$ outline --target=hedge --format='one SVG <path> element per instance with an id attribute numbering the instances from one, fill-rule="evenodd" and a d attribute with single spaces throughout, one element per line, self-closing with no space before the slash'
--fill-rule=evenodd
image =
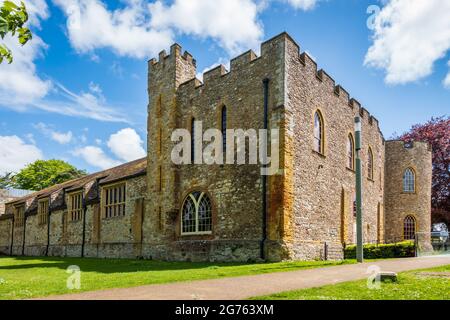
<path id="1" fill-rule="evenodd" d="M 364 245 L 364 258 L 370 259 L 391 258 L 415 257 L 415 245 L 413 241 L 406 241 L 393 244 L 380 244 L 378 245 L 374 244 L 370 244 Z M 344 248 L 344 253 L 345 259 L 356 259 L 356 245 L 351 245 Z"/>

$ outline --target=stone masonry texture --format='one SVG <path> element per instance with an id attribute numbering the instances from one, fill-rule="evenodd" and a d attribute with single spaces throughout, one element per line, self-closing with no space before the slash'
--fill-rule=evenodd
<path id="1" fill-rule="evenodd" d="M 401 142 L 384 140 L 377 120 L 342 88 L 305 53 L 301 53 L 298 44 L 285 32 L 262 43 L 260 57 L 250 50 L 231 60 L 229 71 L 219 66 L 205 73 L 202 82 L 196 78 L 196 60 L 176 44 L 148 62 L 148 154 L 146 158 L 47 189 L 7 203 L 4 214 L 0 216 L 0 253 L 15 255 L 158 259 L 172 261 L 258 261 L 263 257 L 269 261 L 327 259 L 343 259 L 343 247 L 355 242 L 355 171 L 348 167 L 347 146 L 348 135 L 353 134 L 355 116 L 362 117 L 363 223 L 364 239 L 368 244 L 403 240 L 403 219 L 410 214 L 416 218 L 418 232 L 430 232 L 431 182 L 431 149 L 426 143 L 418 142 L 406 146 Z M 176 165 L 170 159 L 175 143 L 170 139 L 175 129 L 191 130 L 193 120 L 202 122 L 203 131 L 212 128 L 221 130 L 221 115 L 224 107 L 227 111 L 227 129 L 264 129 L 264 81 L 268 82 L 267 103 L 268 129 L 279 129 L 280 165 L 277 174 L 262 178 L 259 164 Z M 204 192 L 211 199 L 212 215 L 212 233 L 204 235 L 182 235 L 181 230 L 181 209 L 186 197 L 193 191 Z M 103 188 L 114 183 L 126 183 L 125 215 L 111 218 L 104 217 Z M 68 216 L 68 193 L 81 190 L 84 199 L 82 219 L 71 222 Z M 323 119 L 324 151 L 319 154 L 313 150 L 314 115 L 318 111 Z M 416 193 L 402 194 L 402 178 L 405 168 L 413 168 L 416 175 Z M 39 224 L 37 201 L 45 198 L 51 199 L 47 224 Z M 25 209 L 25 224 L 17 225 L 17 210 L 22 205 Z M 373 155 L 373 176 L 369 176 L 368 160 L 370 148 Z M 263 206 L 264 181 L 266 185 L 266 211 Z"/>

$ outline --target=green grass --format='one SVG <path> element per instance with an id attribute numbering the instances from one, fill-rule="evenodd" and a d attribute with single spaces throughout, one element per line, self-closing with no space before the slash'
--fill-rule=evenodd
<path id="1" fill-rule="evenodd" d="M 425 276 L 422 272 L 445 272 L 450 275 L 450 265 L 426 270 L 418 270 L 401 273 L 399 275 L 397 283 L 386 282 L 381 284 L 380 290 L 368 289 L 367 280 L 355 281 L 321 287 L 281 293 L 268 296 L 253 298 L 260 300 L 352 300 L 356 299 L 361 300 L 450 300 L 450 277 L 437 277 Z"/>
<path id="2" fill-rule="evenodd" d="M 56 294 L 75 293 L 67 289 L 66 281 L 70 274 L 66 273 L 67 268 L 72 265 L 80 266 L 81 272 L 81 289 L 74 292 L 79 292 L 113 288 L 120 288 L 162 283 L 227 277 L 288 271 L 346 264 L 355 262 L 351 260 L 336 262 L 328 262 L 320 261 L 242 264 L 236 263 L 206 263 L 168 262 L 137 260 L 127 260 L 63 258 L 0 257 L 0 299 L 18 299 L 47 296 Z"/>

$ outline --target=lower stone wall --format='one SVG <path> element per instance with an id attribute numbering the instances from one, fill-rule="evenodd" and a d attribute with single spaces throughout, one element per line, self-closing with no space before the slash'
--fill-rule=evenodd
<path id="1" fill-rule="evenodd" d="M 149 259 L 172 261 L 185 261 L 198 262 L 202 261 L 219 262 L 254 262 L 260 260 L 260 241 L 256 240 L 203 240 L 194 241 L 184 240 L 186 241 L 175 241 L 167 245 L 161 245 L 157 246 L 149 245 L 144 245 L 142 250 L 144 258 Z"/>
<path id="2" fill-rule="evenodd" d="M 342 244 L 338 242 L 328 242 L 306 241 L 297 241 L 289 247 L 291 254 L 291 259 L 296 260 L 340 260 L 344 259 L 344 253 Z"/>

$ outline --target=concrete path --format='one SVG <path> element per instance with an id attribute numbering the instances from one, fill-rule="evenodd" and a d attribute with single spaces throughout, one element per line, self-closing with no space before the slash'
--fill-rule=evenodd
<path id="1" fill-rule="evenodd" d="M 399 272 L 417 269 L 430 268 L 450 264 L 450 256 L 440 256 L 438 257 L 413 258 L 386 260 L 361 264 L 346 265 L 295 271 L 217 279 L 144 286 L 122 289 L 115 289 L 48 297 L 43 299 L 68 300 L 236 300 L 286 291 L 308 288 L 367 278 L 369 274 L 366 273 L 369 266 L 375 265 L 381 268 L 381 271 L 388 271 Z"/>

